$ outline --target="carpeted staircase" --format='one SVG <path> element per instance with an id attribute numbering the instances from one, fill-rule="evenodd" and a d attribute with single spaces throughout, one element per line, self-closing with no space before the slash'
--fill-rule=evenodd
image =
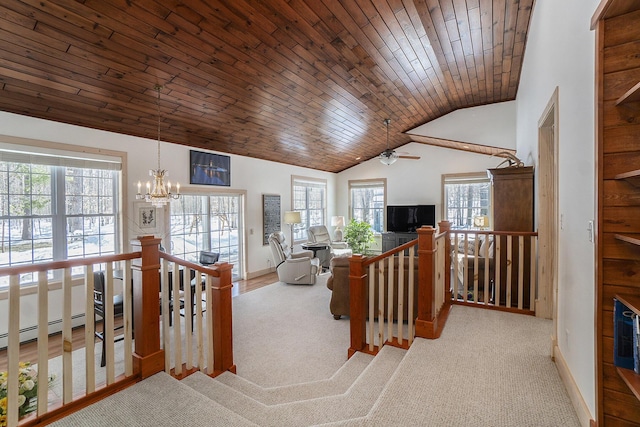
<path id="1" fill-rule="evenodd" d="M 195 373 L 179 381 L 164 373 L 160 373 L 119 393 L 66 418 L 55 425 L 68 426 L 133 425 L 248 426 L 300 426 L 339 422 L 367 416 L 391 380 L 407 351 L 386 345 L 376 357 L 361 353 L 355 355 L 329 379 L 285 386 L 264 388 L 231 373 L 225 373 L 213 379 L 202 373 Z"/>
<path id="2" fill-rule="evenodd" d="M 550 321 L 533 317 L 465 307 L 455 307 L 441 338 L 437 340 L 416 339 L 408 351 L 385 345 L 375 358 L 358 352 L 327 379 L 304 380 L 271 387 L 261 386 L 239 374 L 225 373 L 214 379 L 197 372 L 179 381 L 163 373 L 157 374 L 121 392 L 81 410 L 53 424 L 57 426 L 302 426 L 414 426 L 571 427 L 580 425 L 568 395 L 548 352 Z M 270 366 L 281 371 L 286 366 L 276 366 L 272 360 Z M 256 357 L 264 358 L 265 353 L 255 352 Z"/>

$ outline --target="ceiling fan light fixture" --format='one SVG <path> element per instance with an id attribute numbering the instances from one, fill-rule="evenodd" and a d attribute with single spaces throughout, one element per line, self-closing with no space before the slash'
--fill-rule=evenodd
<path id="1" fill-rule="evenodd" d="M 379 155 L 379 159 L 381 163 L 386 165 L 390 165 L 396 162 L 399 157 L 397 153 L 394 151 L 390 150 L 386 150 Z"/>

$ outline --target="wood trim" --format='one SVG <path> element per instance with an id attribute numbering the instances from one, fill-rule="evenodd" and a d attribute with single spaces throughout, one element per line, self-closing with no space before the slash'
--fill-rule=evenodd
<path id="1" fill-rule="evenodd" d="M 406 133 L 412 138 L 410 142 L 414 142 L 422 144 L 435 146 L 480 154 L 499 157 L 504 157 L 504 153 L 516 154 L 516 150 L 508 148 L 472 143 L 441 138 Z"/>
<path id="2" fill-rule="evenodd" d="M 594 423 L 594 418 L 580 391 L 580 389 L 576 383 L 574 378 L 559 347 L 555 344 L 552 350 L 552 354 L 561 379 L 568 393 L 570 399 L 575 410 L 581 425 L 584 426 Z"/>

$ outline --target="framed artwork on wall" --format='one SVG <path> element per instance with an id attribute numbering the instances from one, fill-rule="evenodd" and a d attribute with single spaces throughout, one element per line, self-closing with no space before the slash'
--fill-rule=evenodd
<path id="1" fill-rule="evenodd" d="M 134 235 L 153 235 L 157 237 L 163 237 L 164 209 L 158 208 L 147 202 L 134 202 L 134 208 L 132 213 L 132 217 L 134 225 Z"/>
<path id="2" fill-rule="evenodd" d="M 281 230 L 281 212 L 280 195 L 268 194 L 263 194 L 263 245 L 268 245 L 268 238 L 270 234 Z"/>
<path id="3" fill-rule="evenodd" d="M 201 152 L 190 149 L 190 183 L 194 184 L 224 186 L 230 186 L 230 156 Z"/>

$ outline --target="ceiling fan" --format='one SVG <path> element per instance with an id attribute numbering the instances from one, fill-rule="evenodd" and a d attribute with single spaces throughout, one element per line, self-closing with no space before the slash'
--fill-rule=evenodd
<path id="1" fill-rule="evenodd" d="M 416 160 L 420 159 L 420 156 L 402 155 L 397 152 L 389 147 L 389 127 L 391 120 L 388 118 L 383 121 L 387 129 L 387 147 L 378 157 L 381 163 L 386 165 L 390 165 L 394 163 L 398 159 L 409 159 Z"/>

